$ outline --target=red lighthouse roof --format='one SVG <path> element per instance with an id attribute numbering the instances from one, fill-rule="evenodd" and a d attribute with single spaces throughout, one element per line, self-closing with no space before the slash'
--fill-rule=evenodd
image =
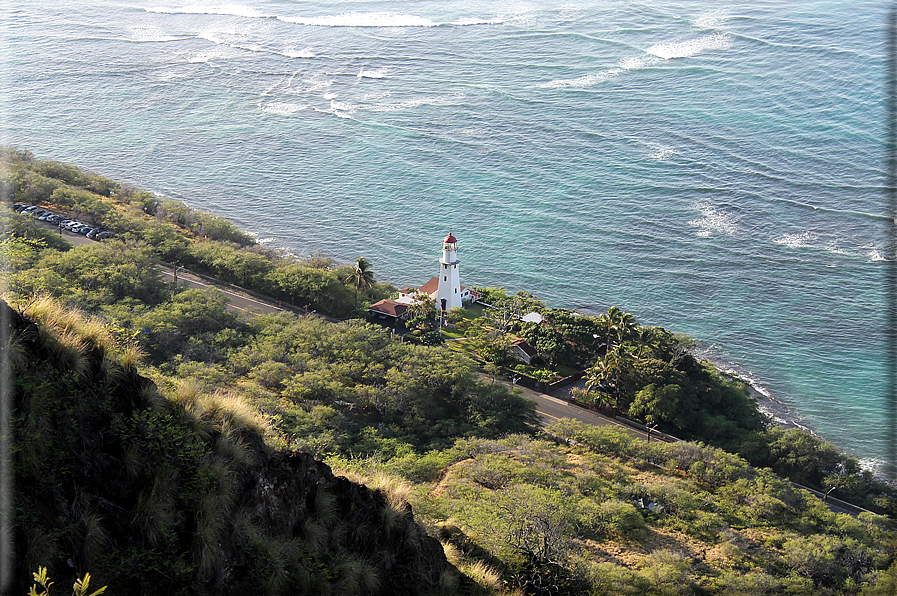
<path id="1" fill-rule="evenodd" d="M 457 243 L 457 239 L 450 233 L 443 241 L 445 243 Z"/>

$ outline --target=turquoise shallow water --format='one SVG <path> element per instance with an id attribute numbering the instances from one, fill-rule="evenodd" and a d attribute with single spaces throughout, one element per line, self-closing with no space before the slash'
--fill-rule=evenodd
<path id="1" fill-rule="evenodd" d="M 803 423 L 871 465 L 886 458 L 884 402 L 883 32 L 885 4 L 877 2 L 471 2 L 186 2 L 135 0 L 127 2 L 10 2 L 3 5 L 3 142 L 29 149 L 40 157 L 64 160 L 227 216 L 266 242 L 300 254 L 320 250 L 347 262 L 366 255 L 381 278 L 403 286 L 424 281 L 434 272 L 441 237 L 451 228 L 459 239 L 463 283 L 530 290 L 552 304 L 597 313 L 617 303 L 645 322 L 689 333 L 799 415 Z"/>

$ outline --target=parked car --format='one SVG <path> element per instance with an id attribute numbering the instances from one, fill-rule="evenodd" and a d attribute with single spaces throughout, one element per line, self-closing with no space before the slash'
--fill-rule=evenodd
<path id="1" fill-rule="evenodd" d="M 91 230 L 86 234 L 87 238 L 94 239 L 95 239 L 98 234 L 105 231 L 104 229 L 100 228 L 95 228 Z"/>
<path id="2" fill-rule="evenodd" d="M 104 240 L 111 237 L 112 235 L 109 231 L 104 231 L 99 233 L 95 236 L 96 241 L 97 240 Z"/>
<path id="3" fill-rule="evenodd" d="M 29 206 L 31 207 L 27 207 L 20 212 L 23 214 L 30 214 L 34 211 L 38 209 L 38 207 L 36 206 Z"/>
<path id="4" fill-rule="evenodd" d="M 49 219 L 55 215 L 52 212 L 48 211 L 39 216 L 38 219 L 40 221 L 48 221 Z"/>

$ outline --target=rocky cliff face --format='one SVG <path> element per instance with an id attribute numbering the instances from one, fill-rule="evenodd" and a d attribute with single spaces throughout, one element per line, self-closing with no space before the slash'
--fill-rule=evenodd
<path id="1" fill-rule="evenodd" d="M 329 467 L 306 453 L 274 451 L 253 424 L 225 400 L 196 394 L 178 403 L 162 397 L 153 383 L 110 355 L 115 351 L 87 339 L 84 321 L 70 313 L 44 317 L 49 323 L 37 324 L 0 302 L 4 351 L 11 377 L 4 380 L 13 409 L 15 492 L 15 576 L 7 591 L 24 593 L 37 566 L 47 566 L 59 586 L 89 571 L 95 585 L 109 585 L 109 593 L 186 594 L 399 594 L 436 593 L 456 585 L 456 572 L 446 560 L 441 545 L 414 522 L 410 505 L 391 505 L 386 495 L 333 474 Z"/>

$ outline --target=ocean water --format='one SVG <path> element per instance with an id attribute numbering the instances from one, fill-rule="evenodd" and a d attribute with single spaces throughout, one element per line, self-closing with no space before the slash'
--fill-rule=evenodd
<path id="1" fill-rule="evenodd" d="M 874 467 L 889 458 L 884 414 L 885 384 L 884 34 L 885 2 L 673 1 L 295 1 L 225 2 L 157 0 L 32 2 L 9 0 L 0 7 L 3 143 L 29 149 L 39 157 L 63 160 L 226 216 L 267 243 L 301 255 L 318 250 L 347 262 L 365 255 L 381 279 L 400 285 L 422 283 L 435 272 L 442 237 L 451 230 L 459 239 L 462 283 L 531 291 L 553 305 L 597 313 L 616 303 L 643 322 L 690 334 L 709 352 L 788 408 L 780 411 Z"/>

